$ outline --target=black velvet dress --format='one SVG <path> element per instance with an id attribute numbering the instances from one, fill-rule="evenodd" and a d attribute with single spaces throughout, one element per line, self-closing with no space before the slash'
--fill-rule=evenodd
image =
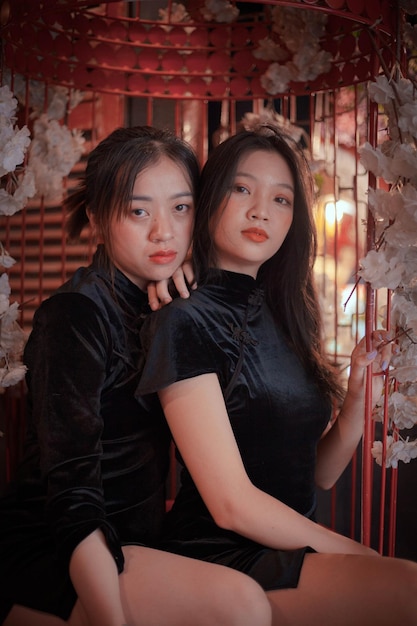
<path id="1" fill-rule="evenodd" d="M 179 299 L 147 319 L 142 329 L 147 361 L 138 390 L 142 394 L 153 392 L 174 382 L 207 373 L 216 373 L 220 381 L 232 427 L 249 477 L 256 486 L 304 515 L 314 518 L 315 500 L 314 473 L 317 443 L 330 418 L 331 410 L 330 404 L 304 369 L 277 326 L 265 301 L 262 290 L 255 280 L 246 275 L 217 270 L 211 272 L 208 284 L 201 287 L 187 300 Z M 250 574 L 267 589 L 297 586 L 304 555 L 308 547 L 293 551 L 272 550 L 237 534 L 218 527 L 205 506 L 187 470 L 182 469 L 181 486 L 173 508 L 167 516 L 162 547 L 177 553 L 230 566 Z"/>
<path id="2" fill-rule="evenodd" d="M 104 250 L 100 245 L 91 266 L 79 269 L 71 280 L 40 306 L 35 316 L 33 329 L 27 344 L 24 357 L 27 367 L 28 401 L 27 434 L 24 456 L 17 478 L 0 501 L 0 624 L 14 602 L 68 619 L 76 599 L 68 571 L 69 556 L 80 541 L 97 528 L 102 529 L 120 572 L 123 568 L 122 545 L 128 543 L 155 545 L 165 512 L 165 482 L 169 461 L 168 451 L 170 438 L 157 398 L 146 410 L 134 399 L 143 357 L 139 341 L 139 329 L 148 308 L 146 295 L 117 270 L 113 278 L 107 270 Z"/>

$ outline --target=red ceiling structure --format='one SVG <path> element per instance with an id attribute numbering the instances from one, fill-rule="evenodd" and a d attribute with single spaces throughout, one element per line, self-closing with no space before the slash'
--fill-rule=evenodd
<path id="1" fill-rule="evenodd" d="M 187 22 L 174 22 L 170 7 L 174 4 L 168 0 L 164 20 L 142 18 L 139 0 L 122 3 L 125 10 L 134 16 L 120 15 L 120 2 L 99 3 L 88 0 L 44 0 L 36 4 L 17 0 L 3 12 L 5 65 L 24 76 L 82 90 L 89 89 L 132 96 L 152 95 L 165 98 L 217 99 L 230 98 L 249 99 L 269 97 L 259 80 L 271 62 L 258 59 L 252 54 L 262 38 L 269 37 L 279 44 L 279 37 L 273 30 L 271 11 L 277 5 L 325 13 L 328 17 L 325 36 L 321 42 L 321 48 L 332 55 L 331 69 L 310 82 L 290 83 L 289 93 L 301 95 L 365 81 L 373 78 L 382 64 L 391 68 L 397 29 L 398 9 L 386 0 L 308 0 L 281 2 L 250 2 L 251 13 L 244 12 L 232 23 L 205 22 L 201 12 L 204 0 L 188 2 L 187 10 L 190 18 Z M 240 2 L 241 8 L 250 3 Z M 260 10 L 252 10 L 258 4 Z"/>

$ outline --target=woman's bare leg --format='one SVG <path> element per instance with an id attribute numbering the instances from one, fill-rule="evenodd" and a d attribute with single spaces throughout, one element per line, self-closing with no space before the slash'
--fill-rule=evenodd
<path id="1" fill-rule="evenodd" d="M 229 568 L 179 556 L 170 553 L 137 546 L 128 546 L 123 548 L 125 559 L 125 569 L 119 577 L 120 590 L 127 626 L 271 626 L 271 606 L 264 591 L 255 581 L 241 573 Z M 81 605 L 77 601 L 68 623 L 54 616 L 15 606 L 2 626 L 89 626 Z"/>
<path id="2" fill-rule="evenodd" d="M 271 608 L 265 593 L 254 580 L 230 568 L 151 549 L 128 546 L 125 550 L 125 570 L 119 577 L 123 604 L 129 626 L 271 626 Z"/>
<path id="3" fill-rule="evenodd" d="M 396 625 L 409 626 L 417 626 L 417 563 L 400 559 L 372 556 L 317 554 L 306 554 L 297 588 L 266 592 L 273 609 L 273 626 L 392 626 Z"/>

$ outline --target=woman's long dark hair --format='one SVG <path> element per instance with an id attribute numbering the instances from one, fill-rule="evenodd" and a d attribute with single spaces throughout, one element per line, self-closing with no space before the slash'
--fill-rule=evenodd
<path id="1" fill-rule="evenodd" d="M 322 344 L 322 330 L 321 313 L 314 285 L 313 268 L 316 252 L 316 231 L 312 213 L 314 194 L 314 185 L 308 164 L 302 151 L 292 139 L 273 126 L 264 125 L 253 131 L 242 131 L 226 140 L 213 150 L 204 166 L 200 180 L 193 243 L 193 256 L 197 280 L 201 284 L 210 267 L 216 267 L 216 255 L 213 240 L 213 234 L 216 222 L 231 192 L 239 162 L 243 156 L 258 150 L 278 153 L 284 158 L 292 174 L 294 182 L 294 207 L 293 220 L 286 238 L 278 252 L 261 266 L 258 276 L 264 287 L 267 300 L 275 318 L 307 369 L 315 376 L 319 386 L 327 394 L 340 400 L 344 394 L 335 371 L 326 356 Z"/>
<path id="2" fill-rule="evenodd" d="M 115 215 L 120 218 L 129 211 L 133 190 L 137 176 L 148 166 L 156 164 L 162 156 L 166 156 L 183 169 L 195 196 L 200 168 L 195 154 L 191 146 L 177 137 L 170 130 L 161 130 L 146 125 L 127 128 L 118 128 L 98 144 L 89 155 L 85 175 L 77 189 L 65 200 L 64 204 L 68 214 L 67 223 L 67 231 L 71 240 L 77 238 L 89 221 L 87 211 L 93 215 L 96 228 L 110 257 L 112 239 L 110 230 L 111 220 Z"/>

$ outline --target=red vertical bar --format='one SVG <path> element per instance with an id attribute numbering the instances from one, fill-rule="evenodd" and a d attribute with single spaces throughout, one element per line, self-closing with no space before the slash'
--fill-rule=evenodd
<path id="1" fill-rule="evenodd" d="M 147 100 L 147 124 L 151 126 L 153 125 L 153 98 L 151 97 L 150 96 Z"/>
<path id="2" fill-rule="evenodd" d="M 200 162 L 203 166 L 207 158 L 208 154 L 208 100 L 203 100 L 201 109 L 202 131 L 203 140 L 202 147 L 202 152 L 199 156 L 200 158 Z"/>
<path id="3" fill-rule="evenodd" d="M 182 135 L 181 131 L 182 127 L 181 104 L 179 100 L 175 100 L 174 105 L 174 119 L 175 129 L 174 131 L 176 135 L 180 137 Z"/>
<path id="4" fill-rule="evenodd" d="M 385 443 L 387 439 L 388 429 L 388 387 L 389 381 L 388 376 L 386 376 L 384 386 L 384 399 L 383 422 L 383 432 L 382 437 L 384 449 L 384 452 L 382 456 L 381 477 L 380 495 L 379 528 L 379 536 L 378 549 L 381 554 L 384 552 L 384 535 L 385 531 L 384 522 L 384 514 L 386 502 L 387 478 L 387 471 L 385 463 Z"/>
<path id="5" fill-rule="evenodd" d="M 398 468 L 391 468 L 390 475 L 390 491 L 389 506 L 388 529 L 388 535 L 387 556 L 395 556 L 396 530 L 397 500 L 398 490 Z M 388 375 L 386 375 L 384 393 L 385 391 L 384 406 L 384 425 L 386 424 L 383 437 L 384 447 L 386 444 L 386 439 L 388 427 L 388 394 L 390 382 L 391 382 Z M 391 317 L 391 292 L 388 290 L 387 299 L 387 329 L 390 329 L 392 324 Z M 398 439 L 398 433 L 397 429 L 394 429 L 393 434 L 394 439 Z M 384 510 L 381 509 L 381 518 L 384 519 Z M 385 453 L 382 457 L 385 458 Z"/>
<path id="6" fill-rule="evenodd" d="M 395 556 L 396 528 L 397 503 L 398 487 L 398 468 L 391 468 L 391 485 L 390 498 L 389 521 L 388 545 L 387 556 Z"/>
<path id="7" fill-rule="evenodd" d="M 356 489 L 358 472 L 357 469 L 357 454 L 356 451 L 352 458 L 351 463 L 351 493 L 350 516 L 350 534 L 351 538 L 355 538 L 356 530 Z"/>
<path id="8" fill-rule="evenodd" d="M 362 542 L 366 545 L 371 545 L 372 502 L 372 459 L 370 451 L 373 440 L 373 425 L 371 413 L 372 401 L 372 367 L 368 366 L 366 374 L 365 423 L 364 428 L 363 445 L 362 449 L 363 453 L 362 472 Z M 375 296 L 374 292 L 368 283 L 366 286 L 366 311 L 365 315 L 366 349 L 371 351 L 371 334 L 374 328 L 375 308 Z M 369 106 L 369 141 L 374 147 L 377 142 L 377 132 L 378 112 L 376 103 L 370 101 Z M 368 208 L 367 221 L 367 250 L 374 248 L 375 230 L 375 226 L 372 214 Z M 369 172 L 369 187 L 376 188 L 376 183 L 375 175 Z"/>

